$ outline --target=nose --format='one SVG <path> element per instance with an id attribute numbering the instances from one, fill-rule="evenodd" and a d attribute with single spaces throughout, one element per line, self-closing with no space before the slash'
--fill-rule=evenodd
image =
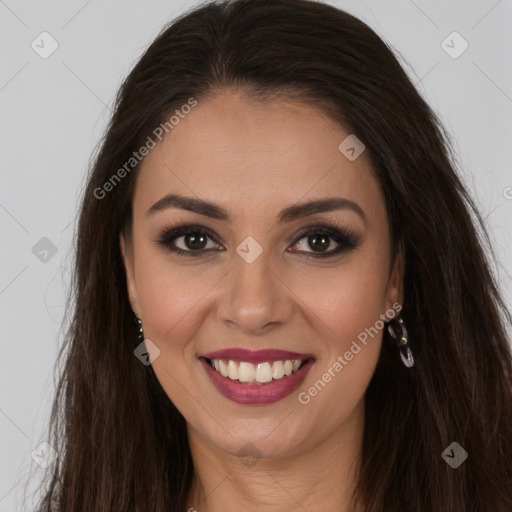
<path id="1" fill-rule="evenodd" d="M 233 267 L 224 280 L 223 289 L 219 298 L 218 311 L 219 319 L 230 328 L 236 328 L 246 334 L 256 335 L 266 333 L 269 329 L 276 328 L 290 320 L 295 311 L 295 304 L 294 295 L 283 277 L 275 267 L 270 265 L 268 260 L 264 253 L 249 264 L 236 254 L 234 258 Z"/>

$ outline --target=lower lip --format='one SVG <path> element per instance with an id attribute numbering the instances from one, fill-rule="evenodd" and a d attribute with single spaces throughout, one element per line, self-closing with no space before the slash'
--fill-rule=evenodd
<path id="1" fill-rule="evenodd" d="M 229 399 L 237 403 L 244 404 L 268 404 L 276 402 L 284 398 L 293 392 L 301 385 L 310 369 L 315 363 L 314 359 L 310 359 L 296 372 L 277 380 L 264 384 L 251 384 L 241 383 L 237 380 L 233 380 L 224 376 L 211 367 L 208 361 L 203 358 L 199 358 L 212 382 L 219 392 Z"/>

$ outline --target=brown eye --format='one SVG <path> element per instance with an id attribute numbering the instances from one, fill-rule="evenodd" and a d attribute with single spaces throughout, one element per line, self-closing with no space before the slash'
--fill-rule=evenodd
<path id="1" fill-rule="evenodd" d="M 301 248 L 292 250 L 293 253 L 303 252 L 309 256 L 316 257 L 328 257 L 358 247 L 360 242 L 358 236 L 348 231 L 344 232 L 338 230 L 327 226 L 312 226 L 300 234 L 295 241 L 294 247 L 300 244 Z"/>
<path id="2" fill-rule="evenodd" d="M 325 235 L 310 235 L 307 239 L 309 246 L 315 250 L 315 251 L 322 252 L 328 249 L 330 245 L 330 237 Z"/>
<path id="3" fill-rule="evenodd" d="M 185 247 L 194 250 L 201 250 L 205 248 L 207 240 L 207 236 L 206 235 L 194 233 L 195 234 L 188 234 L 179 238 L 183 238 Z"/>
<path id="4" fill-rule="evenodd" d="M 333 243 L 331 236 L 319 233 L 317 233 L 302 237 L 297 245 L 299 246 L 298 251 L 304 252 L 308 252 L 308 249 L 310 249 L 314 252 L 321 253 L 325 252 L 329 249 L 336 249 L 332 247 Z"/>
<path id="5" fill-rule="evenodd" d="M 319 225 L 307 228 L 295 240 L 294 247 L 300 244 L 301 248 L 291 250 L 292 253 L 302 253 L 308 256 L 317 258 L 328 257 L 356 248 L 360 245 L 358 235 L 347 230 L 342 231 L 325 225 Z M 185 256 L 203 256 L 216 250 L 224 250 L 221 245 L 216 242 L 216 237 L 209 229 L 199 225 L 186 225 L 165 230 L 159 238 L 158 243 L 174 253 Z"/>
<path id="6" fill-rule="evenodd" d="M 180 255 L 191 256 L 200 256 L 212 250 L 221 247 L 215 241 L 213 234 L 208 229 L 201 226 L 196 226 L 182 226 L 167 230 L 163 233 L 158 241 L 159 244 L 165 247 L 170 251 Z"/>

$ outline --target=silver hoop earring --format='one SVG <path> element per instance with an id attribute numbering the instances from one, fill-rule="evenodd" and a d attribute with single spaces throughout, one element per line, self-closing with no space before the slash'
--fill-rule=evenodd
<path id="1" fill-rule="evenodd" d="M 409 346 L 408 335 L 407 330 L 402 318 L 398 318 L 398 327 L 401 333 L 397 335 L 390 321 L 388 325 L 388 331 L 392 337 L 396 340 L 399 350 L 401 359 L 404 365 L 408 368 L 414 367 L 414 358 L 411 350 Z"/>

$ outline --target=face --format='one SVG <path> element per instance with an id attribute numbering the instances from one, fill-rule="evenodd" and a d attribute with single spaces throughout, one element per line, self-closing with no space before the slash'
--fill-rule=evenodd
<path id="1" fill-rule="evenodd" d="M 382 315 L 394 312 L 402 297 L 400 260 L 391 268 L 389 231 L 384 198 L 364 152 L 354 160 L 337 148 L 350 133 L 308 105 L 284 100 L 258 104 L 230 91 L 198 103 L 143 160 L 137 179 L 133 201 L 133 222 L 131 236 L 119 238 L 126 269 L 129 298 L 134 312 L 143 321 L 144 335 L 160 352 L 151 347 L 153 368 L 164 390 L 186 419 L 189 431 L 215 449 L 237 455 L 244 446 L 255 446 L 262 457 L 283 457 L 313 447 L 337 431 L 360 425 L 364 412 L 364 394 L 376 366 L 382 339 Z M 202 356 L 224 349 L 245 349 L 249 351 L 290 351 L 296 356 L 273 353 L 234 353 L 218 357 L 227 365 L 228 377 L 214 370 Z M 300 369 L 276 379 L 290 363 L 273 364 L 278 360 L 301 359 L 309 358 Z M 307 210 L 295 207 L 332 198 L 338 203 Z M 187 204 L 162 199 L 170 193 L 199 201 Z M 272 381 L 260 383 L 239 382 L 256 376 L 265 381 L 271 371 Z M 202 201 L 215 204 L 216 208 L 195 208 Z"/>

